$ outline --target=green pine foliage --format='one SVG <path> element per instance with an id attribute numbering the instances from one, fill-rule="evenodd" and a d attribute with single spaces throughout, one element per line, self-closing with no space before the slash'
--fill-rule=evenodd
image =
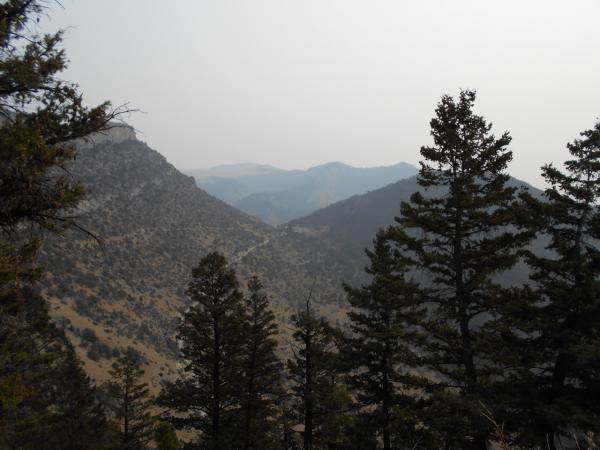
<path id="1" fill-rule="evenodd" d="M 239 424 L 242 401 L 244 367 L 246 321 L 243 298 L 235 272 L 229 267 L 226 258 L 218 253 L 210 253 L 202 259 L 192 271 L 192 279 L 186 291 L 192 303 L 181 323 L 178 336 L 185 365 L 183 369 L 184 375 L 175 382 L 167 385 L 160 396 L 160 403 L 172 412 L 171 421 L 177 429 L 189 429 L 198 432 L 202 448 L 224 450 L 234 448 L 240 437 L 231 432 Z"/>
<path id="2" fill-rule="evenodd" d="M 174 427 L 170 423 L 162 421 L 159 421 L 156 425 L 154 431 L 154 441 L 156 445 L 156 450 L 181 450 L 181 446 L 176 434 Z"/>
<path id="3" fill-rule="evenodd" d="M 419 346 L 423 368 L 431 373 L 432 411 L 433 422 L 428 424 L 438 431 L 442 445 L 460 448 L 485 449 L 490 427 L 481 417 L 479 401 L 490 402 L 491 386 L 495 378 L 503 374 L 500 339 L 493 322 L 498 308 L 508 297 L 507 291 L 494 280 L 517 263 L 520 249 L 528 242 L 531 233 L 515 228 L 519 210 L 516 205 L 516 189 L 507 185 L 506 167 L 513 156 L 507 147 L 511 139 L 507 132 L 498 138 L 491 134 L 491 124 L 473 112 L 475 91 L 462 91 L 456 100 L 448 95 L 443 97 L 430 124 L 435 146 L 421 148 L 422 160 L 418 181 L 427 194 L 414 193 L 410 201 L 401 205 L 401 214 L 389 235 L 428 287 L 422 291 L 428 314 L 418 324 L 423 331 L 424 340 Z"/>
<path id="4" fill-rule="evenodd" d="M 109 448 L 116 437 L 115 431 L 110 425 L 100 402 L 95 388 L 83 370 L 72 347 L 62 332 L 50 323 L 46 307 L 42 299 L 29 289 L 24 289 L 21 293 L 25 303 L 19 310 L 19 315 L 15 317 L 11 333 L 3 336 L 2 342 L 0 382 L 0 448 L 64 450 L 75 448 L 92 450 Z"/>
<path id="5" fill-rule="evenodd" d="M 351 385 L 357 397 L 362 423 L 362 433 L 371 433 L 375 443 L 379 439 L 384 450 L 396 449 L 410 437 L 417 434 L 406 420 L 410 415 L 407 411 L 414 410 L 421 382 L 414 372 L 418 359 L 414 352 L 415 346 L 420 336 L 415 327 L 423 317 L 424 311 L 420 305 L 421 297 L 419 287 L 408 275 L 409 266 L 400 254 L 395 253 L 384 232 L 380 231 L 374 240 L 374 249 L 366 251 L 371 263 L 365 270 L 371 278 L 370 283 L 359 288 L 345 287 L 351 308 L 349 318 L 352 335 L 349 339 L 347 357 L 352 366 Z M 405 429 L 393 425 L 398 422 L 403 422 Z"/>
<path id="6" fill-rule="evenodd" d="M 519 379 L 511 380 L 514 387 L 520 394 L 518 422 L 515 427 L 520 437 L 518 441 L 526 445 L 548 445 L 554 450 L 561 440 L 570 439 L 573 430 L 599 432 L 600 416 L 600 344 L 600 226 L 600 122 L 594 128 L 581 133 L 582 138 L 566 145 L 572 158 L 565 162 L 562 170 L 550 164 L 541 169 L 548 186 L 542 203 L 532 204 L 539 219 L 534 224 L 536 230 L 549 237 L 546 254 L 538 255 L 528 252 L 528 262 L 532 269 L 532 286 L 524 290 L 522 309 L 515 311 L 511 325 L 515 331 L 511 339 L 521 347 L 521 363 L 526 372 L 519 374 Z"/>
<path id="7" fill-rule="evenodd" d="M 76 85 L 62 80 L 60 74 L 67 66 L 66 54 L 61 48 L 63 33 L 40 35 L 35 32 L 37 20 L 48 11 L 46 1 L 13 0 L 0 4 L 0 230 L 4 236 L 12 234 L 23 225 L 59 232 L 76 225 L 74 218 L 69 212 L 85 197 L 85 188 L 70 177 L 66 167 L 77 155 L 72 141 L 106 128 L 116 113 L 109 110 L 109 102 L 91 109 L 84 106 Z"/>
<path id="8" fill-rule="evenodd" d="M 143 371 L 133 355 L 127 354 L 114 363 L 108 401 L 103 402 L 64 334 L 49 320 L 48 307 L 37 286 L 44 272 L 37 259 L 45 234 L 80 229 L 74 214 L 87 190 L 67 172 L 77 154 L 74 141 L 106 129 L 118 114 L 106 103 L 88 109 L 76 85 L 60 79 L 67 64 L 60 33 L 40 35 L 35 25 L 49 5 L 43 0 L 12 0 L 0 3 L 0 449 L 47 450 L 182 449 L 176 430 L 191 441 L 183 447 L 211 450 L 313 450 L 488 449 L 497 439 L 501 446 L 575 448 L 585 435 L 590 448 L 596 448 L 592 432 L 600 432 L 600 210 L 600 122 L 567 146 L 571 156 L 562 169 L 547 164 L 542 170 L 548 187 L 541 202 L 508 185 L 507 166 L 512 158 L 509 133 L 494 137 L 491 124 L 474 112 L 475 91 L 462 91 L 457 99 L 443 96 L 430 123 L 434 144 L 421 148 L 422 161 L 418 181 L 423 190 L 404 203 L 394 226 L 377 234 L 366 271 L 370 281 L 357 288 L 345 286 L 350 308 L 348 337 L 312 310 L 309 302 L 293 316 L 292 354 L 284 368 L 277 356 L 277 326 L 259 278 L 252 279 L 244 296 L 235 273 L 221 253 L 210 253 L 194 268 L 187 293 L 191 302 L 177 331 L 183 367 L 179 379 L 165 385 L 158 400 L 167 422 L 155 422 Z M 522 259 L 531 267 L 530 284 L 511 287 L 498 281 Z M 527 245 L 535 234 L 549 241 L 545 254 L 534 254 Z"/>
<path id="9" fill-rule="evenodd" d="M 85 189 L 68 174 L 68 165 L 77 156 L 72 141 L 106 128 L 113 115 L 107 103 L 91 109 L 84 107 L 76 85 L 61 80 L 60 74 L 66 67 L 66 55 L 61 48 L 62 32 L 40 35 L 35 32 L 38 19 L 47 12 L 47 2 L 32 0 L 11 0 L 0 4 L 0 447 L 26 449 L 88 449 L 105 448 L 111 435 L 103 413 L 97 402 L 95 390 L 79 365 L 73 350 L 64 337 L 49 320 L 45 301 L 37 292 L 36 284 L 44 271 L 37 261 L 43 231 L 61 233 L 77 225 L 71 212 L 85 196 Z"/>
<path id="10" fill-rule="evenodd" d="M 318 316 L 311 308 L 309 299 L 305 309 L 299 311 L 292 317 L 293 331 L 292 356 L 287 363 L 287 370 L 294 400 L 292 407 L 296 421 L 302 430 L 302 449 L 307 450 L 331 448 L 342 448 L 346 439 L 342 415 L 349 410 L 349 400 L 340 370 L 340 357 L 339 350 L 341 339 L 338 332 L 322 317 Z"/>
<path id="11" fill-rule="evenodd" d="M 69 450 L 74 448 L 96 450 L 113 450 L 118 439 L 118 433 L 108 419 L 104 405 L 100 402 L 98 392 L 84 371 L 74 351 L 63 337 L 66 346 L 60 367 L 52 371 L 53 378 L 46 386 L 46 390 L 53 393 L 53 405 L 48 407 L 52 413 L 51 426 L 48 433 L 45 437 L 37 435 L 38 445 L 34 448 Z"/>
<path id="12" fill-rule="evenodd" d="M 240 382 L 244 388 L 242 402 L 243 411 L 242 446 L 243 450 L 267 450 L 272 448 L 276 445 L 277 439 L 276 429 L 277 401 L 282 393 L 282 364 L 276 354 L 277 343 L 276 339 L 277 327 L 274 314 L 270 309 L 268 297 L 263 293 L 263 285 L 257 277 L 253 277 L 248 284 L 248 295 L 244 298 L 246 313 L 247 327 L 245 341 L 246 353 L 243 363 L 243 377 Z"/>
<path id="13" fill-rule="evenodd" d="M 154 419 L 151 412 L 152 404 L 147 383 L 141 381 L 145 372 L 140 366 L 140 360 L 131 352 L 127 352 L 115 361 L 110 372 L 111 379 L 108 386 L 108 390 L 113 400 L 115 416 L 121 431 L 120 435 L 121 449 L 126 450 L 143 450 L 147 448 L 153 433 Z"/>

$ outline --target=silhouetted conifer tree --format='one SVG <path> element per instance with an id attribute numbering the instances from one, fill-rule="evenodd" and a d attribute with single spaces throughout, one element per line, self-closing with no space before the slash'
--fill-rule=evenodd
<path id="1" fill-rule="evenodd" d="M 402 203 L 400 215 L 391 235 L 404 257 L 410 257 L 412 266 L 428 284 L 424 296 L 428 315 L 418 324 L 424 332 L 425 340 L 420 347 L 423 365 L 432 374 L 432 397 L 435 401 L 432 408 L 438 408 L 435 421 L 429 424 L 439 432 L 445 448 L 485 449 L 489 428 L 481 415 L 480 400 L 489 403 L 490 383 L 505 370 L 499 353 L 502 347 L 494 327 L 498 306 L 507 301 L 506 291 L 494 280 L 517 263 L 519 250 L 528 242 L 530 233 L 513 228 L 518 211 L 515 206 L 516 188 L 507 186 L 508 176 L 505 171 L 513 155 L 506 148 L 511 139 L 507 132 L 498 139 L 491 134 L 491 125 L 473 112 L 475 91 L 462 91 L 457 100 L 449 96 L 443 97 L 430 124 L 435 146 L 421 148 L 423 159 L 417 181 L 426 192 L 413 194 L 409 202 Z"/>
<path id="2" fill-rule="evenodd" d="M 83 370 L 73 348 L 64 335 L 49 319 L 44 301 L 32 289 L 24 288 L 19 292 L 24 302 L 19 309 L 19 314 L 13 317 L 13 332 L 3 336 L 2 344 L 12 350 L 1 353 L 2 371 L 0 375 L 0 448 L 63 450 L 75 448 L 86 450 L 104 449 L 117 442 L 117 435 L 108 423 L 104 409 L 98 399 L 95 388 Z"/>
<path id="3" fill-rule="evenodd" d="M 147 383 L 143 382 L 144 371 L 140 366 L 140 360 L 131 352 L 127 352 L 115 361 L 110 372 L 111 378 L 109 385 L 109 392 L 115 402 L 115 411 L 121 433 L 121 449 L 126 450 L 141 450 L 145 449 L 152 436 L 154 424 L 154 419 L 151 412 L 152 402 L 149 396 L 149 391 Z"/>
<path id="4" fill-rule="evenodd" d="M 399 448 L 397 443 L 406 441 L 406 435 L 394 435 L 393 430 L 400 431 L 400 427 L 394 426 L 394 422 L 405 422 L 409 414 L 401 414 L 403 410 L 412 408 L 416 402 L 415 398 L 418 394 L 419 379 L 409 371 L 418 364 L 414 352 L 418 337 L 417 324 L 421 321 L 424 312 L 419 304 L 421 299 L 419 287 L 408 275 L 408 265 L 399 254 L 395 253 L 384 232 L 380 230 L 373 242 L 373 250 L 366 251 L 371 263 L 365 270 L 371 278 L 370 283 L 359 288 L 345 287 L 351 308 L 349 316 L 352 335 L 349 339 L 348 358 L 352 365 L 351 386 L 356 391 L 363 422 L 362 431 L 380 439 L 384 450 Z"/>
<path id="5" fill-rule="evenodd" d="M 247 322 L 245 344 L 246 354 L 243 362 L 244 376 L 239 381 L 244 389 L 242 403 L 243 409 L 242 446 L 243 450 L 268 450 L 276 444 L 275 430 L 277 409 L 276 402 L 282 391 L 281 383 L 283 372 L 283 366 L 275 353 L 277 343 L 275 339 L 277 328 L 274 314 L 270 311 L 268 297 L 262 292 L 263 287 L 258 277 L 253 277 L 248 284 L 248 295 L 244 298 L 246 308 Z"/>
<path id="6" fill-rule="evenodd" d="M 581 133 L 582 138 L 567 145 L 572 158 L 565 162 L 563 171 L 551 164 L 542 167 L 543 176 L 549 187 L 545 190 L 543 203 L 532 204 L 532 215 L 537 229 L 550 238 L 545 254 L 528 253 L 528 262 L 532 268 L 533 285 L 524 291 L 522 308 L 514 310 L 509 325 L 515 332 L 507 340 L 519 353 L 524 371 L 511 385 L 519 404 L 520 413 L 516 425 L 521 440 L 525 445 L 558 448 L 560 438 L 570 439 L 573 430 L 598 432 L 600 426 L 600 267 L 600 212 L 598 208 L 600 201 L 600 122 L 594 128 Z"/>
<path id="7" fill-rule="evenodd" d="M 184 375 L 174 383 L 168 384 L 161 394 L 159 402 L 175 413 L 170 419 L 177 429 L 190 428 L 200 431 L 201 448 L 217 450 L 232 449 L 239 441 L 239 437 L 232 433 L 239 421 L 242 399 L 247 326 L 242 297 L 235 273 L 228 265 L 225 257 L 218 253 L 208 253 L 192 271 L 192 278 L 187 291 L 192 304 L 184 316 L 178 333 L 182 356 L 185 360 Z"/>
<path id="8" fill-rule="evenodd" d="M 293 408 L 302 427 L 303 449 L 307 450 L 344 447 L 337 447 L 336 436 L 345 439 L 340 430 L 345 424 L 337 418 L 349 409 L 349 400 L 339 374 L 339 355 L 336 332 L 324 318 L 317 315 L 310 307 L 310 300 L 307 300 L 305 309 L 297 312 L 292 318 L 294 328 L 292 349 L 293 357 L 288 360 L 287 367 L 295 400 Z"/>

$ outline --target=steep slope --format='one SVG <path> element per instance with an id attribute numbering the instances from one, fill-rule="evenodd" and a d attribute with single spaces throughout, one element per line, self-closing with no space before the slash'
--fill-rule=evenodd
<path id="1" fill-rule="evenodd" d="M 336 254 L 336 260 L 344 263 L 343 274 L 348 279 L 356 279 L 361 277 L 362 268 L 367 262 L 363 249 L 371 246 L 372 240 L 378 230 L 394 223 L 394 217 L 398 215 L 401 201 L 407 201 L 414 192 L 421 192 L 424 196 L 439 195 L 441 191 L 432 189 L 425 191 L 418 185 L 416 175 L 379 189 L 338 202 L 298 219 L 290 221 L 284 228 L 288 232 L 304 235 L 308 239 L 312 239 L 314 246 L 330 253 Z M 513 186 L 522 186 L 527 188 L 533 196 L 541 197 L 541 191 L 519 180 L 511 178 L 509 184 Z M 533 244 L 538 251 L 543 251 L 544 245 L 543 240 L 538 240 Z"/>
<path id="2" fill-rule="evenodd" d="M 72 232 L 64 238 L 51 238 L 46 241 L 43 257 L 49 270 L 43 286 L 52 303 L 51 313 L 76 345 L 89 373 L 99 380 L 104 379 L 113 357 L 130 345 L 148 360 L 149 379 L 156 389 L 160 380 L 171 375 L 177 367 L 177 347 L 175 329 L 179 315 L 186 307 L 185 290 L 191 269 L 208 251 L 222 251 L 236 266 L 243 281 L 255 273 L 262 277 L 279 320 L 284 321 L 312 287 L 320 294 L 315 296 L 316 302 L 339 295 L 340 280 L 332 276 L 332 268 L 324 265 L 318 249 L 302 245 L 302 239 L 288 236 L 233 208 L 199 189 L 192 178 L 181 174 L 160 155 L 128 134 L 120 132 L 115 139 L 104 139 L 96 146 L 83 148 L 70 172 L 90 189 L 89 198 L 77 213 L 82 226 L 101 240 L 101 245 L 86 234 Z"/>

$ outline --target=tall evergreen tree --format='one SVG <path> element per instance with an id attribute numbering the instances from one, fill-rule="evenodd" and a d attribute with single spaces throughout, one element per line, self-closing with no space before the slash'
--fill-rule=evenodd
<path id="1" fill-rule="evenodd" d="M 275 338 L 277 327 L 274 314 L 270 311 L 268 297 L 262 292 L 263 286 L 258 277 L 253 277 L 248 284 L 249 293 L 245 300 L 247 318 L 246 343 L 246 352 L 244 363 L 244 376 L 242 380 L 244 390 L 243 395 L 243 441 L 242 446 L 243 450 L 267 450 L 275 445 L 275 438 L 274 431 L 276 411 L 276 402 L 282 391 L 281 383 L 283 367 L 275 352 L 277 345 Z"/>
<path id="2" fill-rule="evenodd" d="M 140 366 L 138 358 L 132 352 L 127 352 L 114 362 L 110 373 L 109 392 L 115 402 L 115 411 L 121 433 L 121 449 L 126 450 L 141 450 L 145 449 L 152 436 L 154 421 L 150 410 L 152 404 L 147 383 L 141 381 L 145 372 Z"/>
<path id="3" fill-rule="evenodd" d="M 37 261 L 43 231 L 62 232 L 77 225 L 71 212 L 84 197 L 85 189 L 68 175 L 68 165 L 76 156 L 73 140 L 106 128 L 113 115 L 108 102 L 92 109 L 85 107 L 76 85 L 62 80 L 59 74 L 66 68 L 67 58 L 61 47 L 62 32 L 42 35 L 36 32 L 36 24 L 47 11 L 47 3 L 42 0 L 11 0 L 0 4 L 0 442 L 4 445 L 7 440 L 14 448 L 21 437 L 30 444 L 23 444 L 20 448 L 62 448 L 55 438 L 62 435 L 65 442 L 80 442 L 74 448 L 88 448 L 103 440 L 85 436 L 84 427 L 74 427 L 79 437 L 63 428 L 52 435 L 47 430 L 59 430 L 47 422 L 63 414 L 65 427 L 70 421 L 67 417 L 84 421 L 90 418 L 85 409 L 94 403 L 93 388 L 77 364 L 72 349 L 49 321 L 43 299 L 33 287 L 43 272 Z M 70 384 L 53 375 L 68 367 L 72 370 Z M 31 444 L 34 438 L 39 439 L 38 444 Z M 98 425 L 98 433 L 106 431 Z"/>
<path id="4" fill-rule="evenodd" d="M 184 315 L 178 334 L 182 356 L 185 361 L 184 376 L 175 382 L 167 385 L 160 396 L 160 403 L 175 413 L 171 419 L 176 428 L 199 430 L 202 449 L 225 450 L 233 448 L 238 438 L 231 432 L 239 421 L 239 416 L 242 403 L 242 387 L 246 330 L 247 325 L 243 305 L 243 299 L 235 272 L 228 266 L 226 258 L 218 253 L 208 253 L 192 271 L 192 278 L 187 293 L 192 303 L 189 309 Z"/>
<path id="5" fill-rule="evenodd" d="M 359 288 L 345 287 L 351 308 L 349 316 L 351 330 L 353 334 L 349 340 L 349 359 L 354 367 L 350 385 L 357 391 L 359 404 L 373 435 L 380 439 L 384 450 L 390 450 L 404 443 L 406 436 L 394 436 L 393 429 L 400 429 L 393 424 L 407 417 L 395 417 L 395 413 L 412 407 L 419 383 L 416 376 L 410 373 L 410 369 L 416 365 L 416 356 L 413 351 L 417 336 L 416 325 L 422 317 L 423 311 L 419 306 L 420 295 L 419 285 L 408 277 L 409 267 L 400 254 L 395 254 L 384 231 L 380 231 L 374 240 L 374 249 L 366 251 L 371 263 L 365 270 L 371 277 L 370 283 Z"/>
<path id="6" fill-rule="evenodd" d="M 335 448 L 331 438 L 339 434 L 339 430 L 335 430 L 340 424 L 335 420 L 335 416 L 343 413 L 340 408 L 346 401 L 343 395 L 344 389 L 340 382 L 338 371 L 339 354 L 335 331 L 323 317 L 320 317 L 310 308 L 310 298 L 306 303 L 306 309 L 300 311 L 291 318 L 294 327 L 293 340 L 293 357 L 287 361 L 287 369 L 292 386 L 293 394 L 296 400 L 294 408 L 303 427 L 303 450 L 308 450 L 328 448 Z"/>
<path id="7" fill-rule="evenodd" d="M 564 163 L 564 171 L 552 165 L 543 166 L 542 173 L 548 185 L 544 195 L 544 201 L 536 212 L 538 230 L 550 238 L 546 253 L 541 255 L 529 253 L 528 262 L 532 268 L 531 279 L 535 282 L 528 295 L 531 302 L 520 311 L 512 325 L 521 332 L 513 336 L 524 356 L 523 365 L 527 370 L 515 384 L 521 381 L 520 408 L 518 429 L 526 445 L 548 445 L 554 450 L 565 435 L 569 439 L 573 430 L 600 432 L 600 355 L 600 222 L 600 122 L 594 128 L 581 133 L 582 138 L 567 145 L 572 158 Z"/>
<path id="8" fill-rule="evenodd" d="M 425 332 L 425 343 L 421 347 L 424 365 L 434 376 L 437 405 L 440 409 L 435 427 L 441 432 L 445 448 L 485 449 L 489 430 L 480 413 L 480 400 L 487 402 L 488 384 L 504 370 L 497 351 L 501 348 L 492 323 L 498 306 L 507 300 L 504 290 L 494 281 L 496 277 L 514 266 L 518 260 L 518 250 L 530 239 L 527 232 L 508 227 L 515 224 L 515 204 L 516 188 L 507 186 L 508 176 L 505 171 L 513 155 L 506 148 L 511 139 L 507 132 L 498 139 L 491 134 L 491 125 L 473 112 L 475 91 L 462 91 L 457 100 L 445 95 L 436 108 L 436 115 L 430 122 L 434 146 L 421 148 L 422 162 L 417 182 L 428 194 L 414 193 L 409 202 L 402 203 L 400 216 L 391 234 L 395 244 L 410 256 L 413 268 L 421 273 L 429 285 L 425 293 L 428 316 L 418 324 Z"/>

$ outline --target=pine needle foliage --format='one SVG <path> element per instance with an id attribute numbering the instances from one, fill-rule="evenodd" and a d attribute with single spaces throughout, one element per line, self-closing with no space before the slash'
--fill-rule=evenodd
<path id="1" fill-rule="evenodd" d="M 199 445 L 203 448 L 215 450 L 233 449 L 240 439 L 232 433 L 239 421 L 242 402 L 244 371 L 244 359 L 246 347 L 246 320 L 243 298 L 235 272 L 229 267 L 226 258 L 221 254 L 215 252 L 207 254 L 192 271 L 192 279 L 186 291 L 192 303 L 183 317 L 178 336 L 182 357 L 185 361 L 182 377 L 175 382 L 166 385 L 158 401 L 172 412 L 171 421 L 176 428 L 199 431 Z"/>
<path id="2" fill-rule="evenodd" d="M 153 432 L 154 420 L 151 410 L 153 403 L 150 397 L 147 383 L 142 381 L 145 372 L 141 367 L 139 359 L 131 352 L 127 352 L 114 362 L 110 372 L 111 380 L 109 384 L 109 391 L 115 403 L 115 413 L 121 432 L 121 446 L 123 450 L 143 450 L 147 448 Z"/>
<path id="3" fill-rule="evenodd" d="M 421 306 L 419 285 L 410 278 L 408 265 L 389 243 L 385 232 L 381 230 L 373 241 L 373 250 L 366 250 L 370 263 L 366 270 L 371 279 L 369 283 L 359 288 L 345 287 L 351 309 L 349 315 L 351 334 L 346 357 L 353 367 L 350 384 L 357 396 L 362 415 L 366 416 L 364 432 L 370 428 L 373 437 L 380 438 L 384 450 L 392 450 L 394 441 L 404 440 L 405 436 L 394 436 L 393 423 L 400 420 L 394 413 L 415 407 L 420 381 L 411 371 L 417 364 L 418 357 L 414 352 L 416 342 L 420 337 L 415 325 L 422 319 L 424 312 Z"/>
<path id="4" fill-rule="evenodd" d="M 598 246 L 600 238 L 600 122 L 591 129 L 582 132 L 580 138 L 567 145 L 571 158 L 565 162 L 563 170 L 551 164 L 542 167 L 542 175 L 548 184 L 543 201 L 531 204 L 536 212 L 532 225 L 536 231 L 549 238 L 545 254 L 535 254 L 529 250 L 527 260 L 532 270 L 532 285 L 525 289 L 524 299 L 529 301 L 515 317 L 512 327 L 516 330 L 513 339 L 520 343 L 523 366 L 526 370 L 513 385 L 522 392 L 521 399 L 518 431 L 524 444 L 541 445 L 547 441 L 552 450 L 556 448 L 560 439 L 569 439 L 573 430 L 599 432 L 600 408 L 597 400 L 600 396 L 600 253 Z"/>
<path id="5" fill-rule="evenodd" d="M 282 380 L 283 365 L 276 354 L 277 344 L 276 338 L 277 332 L 277 326 L 274 315 L 270 308 L 268 297 L 263 291 L 263 285 L 255 275 L 248 283 L 248 294 L 244 297 L 246 320 L 246 354 L 243 361 L 244 375 L 240 381 L 243 385 L 243 396 L 242 403 L 243 411 L 242 450 L 267 450 L 274 447 L 276 440 L 275 430 L 277 410 L 277 401 L 283 393 Z"/>
<path id="6" fill-rule="evenodd" d="M 423 298 L 428 311 L 426 317 L 417 324 L 423 331 L 424 340 L 420 348 L 423 368 L 432 374 L 433 411 L 438 410 L 431 425 L 440 432 L 441 440 L 447 448 L 485 449 L 490 426 L 480 417 L 478 400 L 489 395 L 493 379 L 505 370 L 499 354 L 499 334 L 493 325 L 499 308 L 510 296 L 495 280 L 518 262 L 520 249 L 530 240 L 530 232 L 520 229 L 515 219 L 520 217 L 516 188 L 508 186 L 507 164 L 512 160 L 512 154 L 507 148 L 511 140 L 507 132 L 496 138 L 491 132 L 492 125 L 474 112 L 475 92 L 466 90 L 457 97 L 443 96 L 430 123 L 434 145 L 421 148 L 422 161 L 417 181 L 425 192 L 412 194 L 410 201 L 401 203 L 401 213 L 390 233 L 391 238 L 411 267 L 424 281 Z"/>

